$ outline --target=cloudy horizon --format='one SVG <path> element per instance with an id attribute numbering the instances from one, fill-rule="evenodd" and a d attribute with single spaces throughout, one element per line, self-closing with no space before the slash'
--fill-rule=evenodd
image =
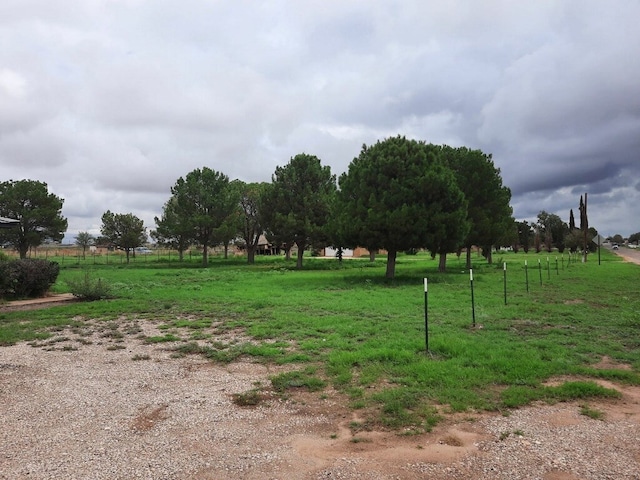
<path id="1" fill-rule="evenodd" d="M 339 177 L 363 146 L 398 134 L 432 143 L 464 146 L 490 153 L 511 193 L 515 219 L 532 221 L 541 210 L 557 214 L 567 223 L 570 209 L 577 215 L 580 196 L 588 192 L 589 221 L 603 236 L 640 232 L 640 31 L 636 26 L 640 3 L 631 0 L 523 2 L 491 1 L 295 1 L 154 0 L 69 1 L 14 0 L 0 6 L 0 181 L 27 179 L 48 183 L 49 191 L 64 199 L 63 214 L 69 221 L 68 237 L 84 230 L 98 235 L 104 211 L 137 214 L 151 230 L 177 179 L 203 165 L 246 182 L 270 180 L 275 168 L 301 152 L 315 155 Z"/>

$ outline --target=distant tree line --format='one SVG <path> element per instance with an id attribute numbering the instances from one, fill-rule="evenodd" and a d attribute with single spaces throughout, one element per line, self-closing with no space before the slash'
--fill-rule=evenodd
<path id="1" fill-rule="evenodd" d="M 543 210 L 538 213 L 536 222 L 530 224 L 526 221 L 517 221 L 513 247 L 516 252 L 521 248 L 527 253 L 533 248 L 537 254 L 544 250 L 550 253 L 554 248 L 562 254 L 567 248 L 572 254 L 578 251 L 586 252 L 595 250 L 598 246 L 592 241 L 598 233 L 596 229 L 588 226 L 588 217 L 585 203 L 581 195 L 579 204 L 580 218 L 580 225 L 576 226 L 573 208 L 569 212 L 569 222 L 565 223 L 557 214 L 549 213 Z"/>
<path id="2" fill-rule="evenodd" d="M 202 248 L 203 265 L 207 265 L 211 247 L 236 245 L 246 250 L 248 263 L 253 263 L 259 239 L 262 235 L 289 255 L 293 247 L 297 247 L 297 267 L 302 268 L 304 251 L 332 246 L 340 249 L 364 247 L 373 253 L 384 249 L 387 253 L 387 278 L 394 278 L 397 253 L 426 249 L 439 258 L 439 269 L 445 271 L 447 254 L 466 252 L 468 267 L 472 245 L 480 246 L 490 262 L 492 247 L 503 243 L 514 229 L 509 189 L 503 185 L 499 169 L 493 164 L 492 157 L 479 150 L 430 144 L 397 136 L 363 147 L 346 172 L 338 178 L 315 156 L 304 153 L 293 156 L 286 165 L 277 167 L 269 183 L 247 183 L 230 179 L 224 174 L 207 167 L 196 169 L 176 181 L 159 217 L 155 217 L 156 229 L 149 232 L 157 243 L 175 249 L 182 255 L 192 244 Z M 21 228 L 0 231 L 0 241 L 16 246 L 22 256 L 26 256 L 28 249 L 48 240 L 61 241 L 68 223 L 61 214 L 62 200 L 47 191 L 46 184 L 31 181 L 11 182 L 0 183 L 0 215 L 20 219 Z M 131 213 L 114 213 L 109 210 L 102 215 L 101 237 L 97 239 L 86 232 L 79 232 L 76 242 L 84 251 L 96 242 L 123 249 L 128 255 L 146 242 L 147 232 L 141 220 Z"/>
<path id="3" fill-rule="evenodd" d="M 439 259 L 439 271 L 446 271 L 446 254 L 466 252 L 466 268 L 471 268 L 471 248 L 477 246 L 490 263 L 492 248 L 512 244 L 514 251 L 586 251 L 597 248 L 591 240 L 598 232 L 588 225 L 586 193 L 579 203 L 580 222 L 577 226 L 572 208 L 567 224 L 556 214 L 540 211 L 536 222 L 514 221 L 510 204 L 511 196 L 489 154 L 463 147 L 456 148 L 395 136 L 364 147 L 339 179 L 315 156 L 304 153 L 293 156 L 286 165 L 277 167 L 270 182 L 252 183 L 229 179 L 226 175 L 207 167 L 196 169 L 176 181 L 150 235 L 159 244 L 178 251 L 181 258 L 193 244 L 202 249 L 203 266 L 208 264 L 209 250 L 215 246 L 223 246 L 226 255 L 231 244 L 245 249 L 248 263 L 253 263 L 262 234 L 289 258 L 293 247 L 297 247 L 297 267 L 302 269 L 304 250 L 333 246 L 341 253 L 344 248 L 364 247 L 370 251 L 372 260 L 381 249 L 387 252 L 386 278 L 394 278 L 397 254 L 425 249 Z M 48 241 L 61 241 L 68 224 L 61 212 L 63 200 L 49 192 L 45 183 L 30 180 L 10 181 L 0 183 L 0 216 L 18 220 L 16 227 L 0 229 L 0 244 L 12 245 L 24 259 L 30 249 Z M 127 258 L 147 241 L 147 231 L 142 220 L 131 213 L 114 213 L 108 210 L 102 216 L 101 235 L 97 238 L 86 232 L 78 232 L 75 243 L 84 251 L 95 243 L 125 250 Z M 640 232 L 629 236 L 629 242 L 640 241 Z"/>
<path id="4" fill-rule="evenodd" d="M 361 246 L 372 252 L 387 250 L 387 278 L 394 278 L 397 253 L 425 248 L 440 257 L 440 270 L 446 269 L 446 255 L 466 249 L 469 254 L 472 245 L 480 245 L 488 251 L 502 239 L 513 224 L 510 189 L 502 185 L 499 169 L 494 166 L 491 156 L 477 150 L 439 146 L 398 136 L 389 138 L 370 146 L 365 145 L 339 179 L 315 156 L 304 153 L 292 157 L 287 165 L 277 167 L 269 183 L 245 183 L 239 180 L 230 181 L 228 177 L 207 167 L 195 170 L 177 180 L 161 216 L 155 218 L 157 229 L 150 234 L 159 243 L 184 252 L 192 243 L 202 246 L 203 264 L 207 264 L 209 247 L 216 245 L 229 246 L 232 242 L 246 249 L 248 262 L 253 263 L 260 236 L 265 234 L 268 240 L 282 248 L 288 258 L 293 247 L 297 247 L 297 267 L 302 268 L 304 250 L 333 246 L 339 249 Z"/>
<path id="5" fill-rule="evenodd" d="M 636 233 L 631 234 L 628 239 L 628 242 L 631 244 L 636 243 L 634 244 L 639 245 L 640 243 L 640 232 L 636 232 Z M 620 243 L 622 242 L 617 242 Z"/>

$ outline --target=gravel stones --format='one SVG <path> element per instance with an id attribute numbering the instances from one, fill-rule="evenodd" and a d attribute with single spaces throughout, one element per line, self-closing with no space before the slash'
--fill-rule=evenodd
<path id="1" fill-rule="evenodd" d="M 561 480 L 640 479 L 640 387 L 624 386 L 622 403 L 597 406 L 608 411 L 604 421 L 580 415 L 580 406 L 571 403 L 524 408 L 503 416 L 483 414 L 453 425 L 440 425 L 430 434 L 412 437 L 389 432 L 357 433 L 367 441 L 354 443 L 348 427 L 355 413 L 345 408 L 335 392 L 291 396 L 288 401 L 274 394 L 253 408 L 234 405 L 232 396 L 269 383 L 269 377 L 280 370 L 260 364 L 237 362 L 226 366 L 214 365 L 197 356 L 174 358 L 166 345 L 150 345 L 131 338 L 120 349 L 109 349 L 96 338 L 95 343 L 80 345 L 77 350 L 35 348 L 25 344 L 0 348 L 0 479 L 110 479 L 344 479 L 520 479 Z"/>

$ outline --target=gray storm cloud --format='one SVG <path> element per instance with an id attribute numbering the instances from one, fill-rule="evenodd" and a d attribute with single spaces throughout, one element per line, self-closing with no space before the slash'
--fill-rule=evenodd
<path id="1" fill-rule="evenodd" d="M 68 217 L 70 233 L 97 227 L 103 211 L 134 212 L 151 228 L 177 178 L 205 165 L 246 181 L 268 181 L 275 168 L 302 151 L 318 156 L 339 175 L 365 144 L 398 134 L 431 142 L 479 148 L 492 155 L 513 195 L 514 214 L 518 219 L 533 218 L 542 208 L 568 218 L 568 208 L 576 210 L 580 192 L 589 192 L 591 224 L 606 234 L 639 232 L 637 212 L 640 194 L 640 32 L 636 27 L 640 4 L 630 0 L 606 4 L 594 1 L 510 2 L 504 1 L 366 2 L 240 2 L 161 1 L 83 2 L 30 0 L 0 4 L 0 180 L 27 178 L 47 182 L 55 193 L 65 199 L 63 213 Z"/>

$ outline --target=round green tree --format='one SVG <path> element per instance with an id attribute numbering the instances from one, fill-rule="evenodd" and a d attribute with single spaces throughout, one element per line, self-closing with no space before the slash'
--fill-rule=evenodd
<path id="1" fill-rule="evenodd" d="M 30 180 L 24 180 L 16 181 L 10 180 L 0 183 L 0 216 L 15 219 L 20 222 L 14 227 L 0 230 L 0 243 L 7 243 L 11 245 L 19 252 L 20 258 L 25 259 L 30 248 L 39 246 L 46 241 L 61 241 L 67 229 L 67 219 L 60 214 L 64 200 L 49 192 L 46 183 Z"/>
<path id="2" fill-rule="evenodd" d="M 385 249 L 388 256 L 386 278 L 394 278 L 396 258 L 399 251 L 445 244 L 460 244 L 467 232 L 467 204 L 463 194 L 457 185 L 454 173 L 442 158 L 440 147 L 399 136 L 380 141 L 369 147 L 364 145 L 359 156 L 352 161 L 347 172 L 340 177 L 338 199 L 336 210 L 339 220 L 340 237 L 350 246 L 364 246 L 370 249 Z"/>

